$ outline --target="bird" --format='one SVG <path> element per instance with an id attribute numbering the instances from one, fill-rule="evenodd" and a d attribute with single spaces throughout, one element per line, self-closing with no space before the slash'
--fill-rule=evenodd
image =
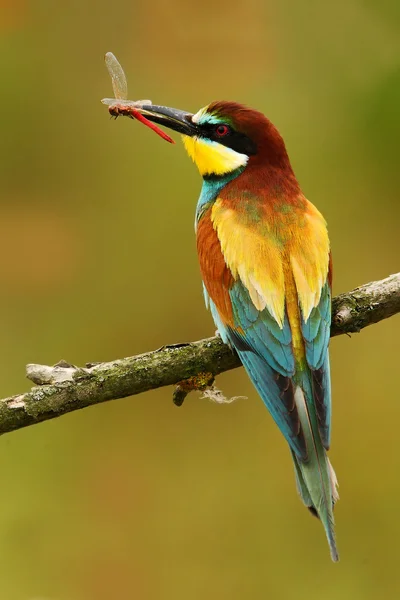
<path id="1" fill-rule="evenodd" d="M 181 134 L 186 151 L 197 167 L 203 180 L 195 216 L 197 249 L 206 305 L 210 310 L 219 334 L 223 341 L 236 351 L 251 381 L 287 442 L 293 459 L 297 490 L 305 506 L 322 521 L 333 562 L 339 561 L 336 543 L 333 508 L 338 498 L 337 479 L 328 457 L 331 433 L 331 391 L 329 351 L 331 316 L 332 259 L 326 221 L 320 212 L 303 194 L 291 165 L 284 141 L 278 130 L 264 114 L 237 102 L 216 101 L 194 113 L 158 105 L 143 105 L 140 110 L 146 118 Z"/>

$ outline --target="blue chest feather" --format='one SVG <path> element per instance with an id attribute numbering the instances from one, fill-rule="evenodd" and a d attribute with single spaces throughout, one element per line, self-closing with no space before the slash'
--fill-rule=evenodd
<path id="1" fill-rule="evenodd" d="M 196 228 L 198 222 L 209 207 L 214 202 L 225 185 L 242 173 L 243 169 L 241 168 L 223 176 L 211 176 L 203 179 L 203 184 L 196 208 L 195 227 Z"/>

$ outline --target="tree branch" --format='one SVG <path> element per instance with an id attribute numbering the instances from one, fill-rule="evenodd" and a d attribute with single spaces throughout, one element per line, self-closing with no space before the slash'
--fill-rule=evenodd
<path id="1" fill-rule="evenodd" d="M 178 384 L 175 394 L 175 400 L 178 405 L 191 389 L 204 389 L 211 384 L 215 376 L 223 372 L 241 366 L 238 358 L 217 336 L 191 343 L 165 346 L 155 351 L 106 363 L 87 364 L 85 368 L 79 368 L 62 361 L 53 367 L 31 364 L 27 366 L 27 377 L 38 385 L 29 392 L 0 400 L 0 434 L 56 417 L 72 411 L 110 400 L 134 395 L 164 386 Z M 400 272 L 380 281 L 369 283 L 333 299 L 332 336 L 355 332 L 400 312 Z"/>

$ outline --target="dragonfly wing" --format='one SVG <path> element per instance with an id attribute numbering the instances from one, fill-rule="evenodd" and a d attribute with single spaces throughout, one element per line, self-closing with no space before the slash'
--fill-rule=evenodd
<path id="1" fill-rule="evenodd" d="M 105 62 L 109 73 L 112 80 L 112 84 L 114 93 L 116 99 L 121 99 L 126 100 L 128 96 L 127 82 L 126 77 L 121 65 L 116 58 L 111 52 L 107 52 L 105 56 Z"/>
<path id="2" fill-rule="evenodd" d="M 152 104 L 153 103 L 149 100 L 140 100 L 136 101 L 126 100 L 115 98 L 105 98 L 101 100 L 102 103 L 109 106 L 114 105 L 122 106 L 127 107 L 134 107 L 139 108 L 143 106 L 148 106 Z"/>

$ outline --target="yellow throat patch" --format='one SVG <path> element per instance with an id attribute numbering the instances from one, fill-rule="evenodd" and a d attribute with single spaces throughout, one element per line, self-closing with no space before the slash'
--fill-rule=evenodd
<path id="1" fill-rule="evenodd" d="M 198 168 L 202 176 L 211 174 L 222 175 L 230 173 L 240 167 L 245 167 L 248 161 L 248 156 L 237 152 L 217 142 L 197 137 L 191 137 L 183 135 L 182 137 L 185 148 L 188 154 L 192 159 Z"/>

